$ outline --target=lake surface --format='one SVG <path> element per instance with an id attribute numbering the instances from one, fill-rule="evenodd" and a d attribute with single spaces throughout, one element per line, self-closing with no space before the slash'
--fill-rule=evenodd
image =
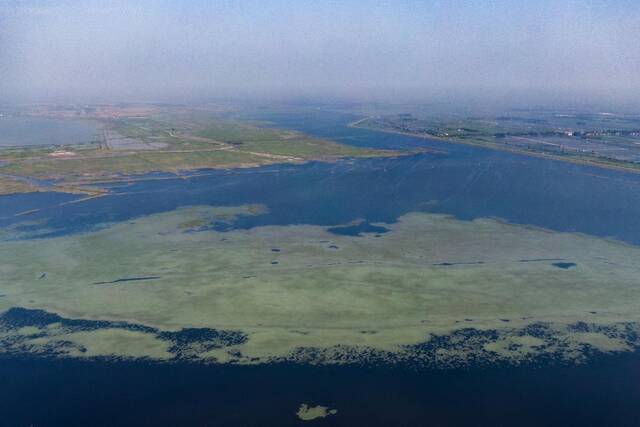
<path id="1" fill-rule="evenodd" d="M 635 355 L 598 360 L 583 366 L 500 368 L 457 371 L 413 371 L 404 369 L 355 367 L 321 367 L 278 365 L 248 367 L 183 364 L 164 365 L 141 362 L 123 362 L 60 360 L 0 359 L 0 405 L 2 426 L 115 426 L 285 426 L 308 425 L 349 426 L 637 426 L 640 419 L 640 359 Z M 301 403 L 320 404 L 339 410 L 336 415 L 306 423 L 299 421 L 295 414 Z"/>
<path id="2" fill-rule="evenodd" d="M 151 364 L 143 362 L 88 362 L 11 357 L 0 362 L 0 425 L 299 425 L 295 413 L 300 403 L 319 404 L 338 409 L 338 414 L 311 424 L 341 425 L 637 425 L 640 420 L 640 356 L 632 355 L 603 357 L 582 366 L 537 366 L 481 368 L 451 371 L 415 371 L 410 367 L 322 367 L 279 365 L 253 367 Z M 102 225 L 190 205 L 216 205 L 265 204 L 270 211 L 263 215 L 239 217 L 230 228 L 247 228 L 265 225 L 312 224 L 333 227 L 362 219 L 364 224 L 390 223 L 409 211 L 447 213 L 462 219 L 498 217 L 511 222 L 614 238 L 640 245 L 640 176 L 627 173 L 397 135 L 377 133 L 345 126 L 356 117 L 317 110 L 298 112 L 261 112 L 251 114 L 251 118 L 271 121 L 276 126 L 298 129 L 310 134 L 360 146 L 397 149 L 434 148 L 438 153 L 419 154 L 393 159 L 368 159 L 223 171 L 199 171 L 188 180 L 157 174 L 144 181 L 110 185 L 115 195 L 72 204 L 63 204 L 80 196 L 46 193 L 0 197 L 0 228 L 26 221 L 19 229 L 43 236 L 82 232 Z M 14 216 L 33 209 L 41 209 L 27 216 Z"/>
<path id="3" fill-rule="evenodd" d="M 306 224 L 333 226 L 361 219 L 370 222 L 392 222 L 407 212 L 418 211 L 450 214 L 465 220 L 484 217 L 498 217 L 514 223 L 527 224 L 559 231 L 577 232 L 618 239 L 640 245 L 640 175 L 524 156 L 391 134 L 377 133 L 345 126 L 353 117 L 317 111 L 318 123 L 303 113 L 297 123 L 295 114 L 263 115 L 258 118 L 273 120 L 278 126 L 298 129 L 317 136 L 333 137 L 346 143 L 377 148 L 432 148 L 440 151 L 391 159 L 368 159 L 299 165 L 270 166 L 256 169 L 201 171 L 188 180 L 157 174 L 145 181 L 110 185 L 116 195 L 74 204 L 58 205 L 81 197 L 47 193 L 4 197 L 0 205 L 0 227 L 26 220 L 42 220 L 51 235 L 86 230 L 106 222 L 120 221 L 190 205 L 235 205 L 261 203 L 269 208 L 268 214 L 241 218 L 232 226 L 241 228 L 269 225 Z M 15 214 L 38 208 L 43 209 L 28 216 L 14 217 Z"/>
<path id="4" fill-rule="evenodd" d="M 96 141 L 99 127 L 97 123 L 89 120 L 59 119 L 54 119 L 35 117 L 13 117 L 5 116 L 0 118 L 0 147 L 21 146 L 34 146 L 89 143 L 89 142 Z"/>

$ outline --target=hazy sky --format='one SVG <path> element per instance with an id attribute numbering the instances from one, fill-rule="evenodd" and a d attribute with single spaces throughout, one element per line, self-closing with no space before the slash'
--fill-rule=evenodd
<path id="1" fill-rule="evenodd" d="M 229 96 L 260 97 L 320 96 L 361 99 L 392 97 L 404 99 L 455 94 L 543 94 L 551 99 L 569 94 L 625 100 L 640 98 L 640 0 L 434 1 L 307 1 L 303 0 L 213 1 L 63 1 L 0 0 L 0 100 L 51 101 L 156 101 Z"/>

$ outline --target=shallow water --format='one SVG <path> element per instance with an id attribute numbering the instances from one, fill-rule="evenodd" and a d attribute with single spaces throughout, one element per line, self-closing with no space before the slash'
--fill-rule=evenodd
<path id="1" fill-rule="evenodd" d="M 111 361 L 92 362 L 11 357 L 0 362 L 0 399 L 1 425 L 299 425 L 295 414 L 300 404 L 323 405 L 338 409 L 338 414 L 313 423 L 332 425 L 636 425 L 640 415 L 640 355 L 602 357 L 582 366 L 534 366 L 446 371 L 413 370 L 408 367 L 320 367 L 285 365 L 246 367 Z M 460 218 L 499 217 L 511 222 L 615 238 L 640 245 L 640 179 L 638 175 L 396 135 L 376 133 L 345 126 L 354 117 L 319 111 L 296 113 L 260 113 L 251 117 L 356 145 L 380 148 L 432 147 L 441 151 L 392 159 L 370 159 L 225 171 L 200 171 L 187 180 L 162 179 L 110 185 L 115 195 L 73 204 L 63 204 L 81 196 L 47 193 L 0 197 L 0 227 L 30 220 L 19 228 L 45 236 L 87 231 L 108 222 L 117 222 L 190 205 L 220 205 L 265 204 L 269 210 L 266 214 L 239 217 L 226 226 L 230 229 L 266 225 L 311 224 L 333 227 L 363 220 L 364 227 L 392 221 L 410 211 L 448 213 Z M 33 209 L 41 209 L 29 215 L 14 216 Z"/>
<path id="2" fill-rule="evenodd" d="M 496 217 L 515 223 L 534 225 L 560 231 L 578 232 L 619 239 L 637 245 L 640 240 L 640 175 L 475 148 L 395 135 L 378 133 L 346 127 L 350 117 L 334 114 L 327 128 L 317 129 L 317 124 L 307 126 L 303 116 L 298 129 L 320 136 L 336 136 L 349 143 L 386 148 L 426 147 L 437 148 L 442 154 L 419 154 L 392 159 L 372 159 L 346 160 L 333 163 L 311 163 L 297 166 L 287 165 L 238 170 L 201 171 L 189 179 L 157 179 L 110 186 L 116 195 L 63 206 L 57 204 L 79 196 L 44 194 L 6 196 L 0 199 L 0 226 L 26 220 L 39 220 L 55 234 L 86 230 L 103 222 L 121 221 L 140 216 L 170 210 L 180 206 L 209 204 L 227 206 L 257 203 L 267 205 L 268 214 L 240 218 L 232 227 L 246 228 L 264 225 L 309 224 L 332 226 L 362 219 L 370 223 L 392 222 L 407 212 L 420 211 L 451 214 L 461 219 Z M 13 215 L 39 207 L 40 211 L 20 218 Z M 289 114 L 286 121 L 277 121 L 277 125 L 294 127 Z M 324 112 L 322 124 L 328 120 Z"/>
<path id="3" fill-rule="evenodd" d="M 0 117 L 0 147 L 75 144 L 88 143 L 97 140 L 98 127 L 97 123 L 87 120 L 82 120 L 66 119 L 62 120 L 37 117 Z"/>

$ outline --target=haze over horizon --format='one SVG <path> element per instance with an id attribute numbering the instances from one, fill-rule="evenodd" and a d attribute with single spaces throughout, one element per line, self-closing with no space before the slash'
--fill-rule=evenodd
<path id="1" fill-rule="evenodd" d="M 399 1 L 223 1 L 64 1 L 8 0 L 0 4 L 0 102 L 42 102 L 189 101 L 220 97 L 285 99 L 297 97 L 365 101 L 473 100 L 477 102 L 550 103 L 598 103 L 602 105 L 638 106 L 640 97 L 640 3 L 626 0 L 554 1 Z"/>

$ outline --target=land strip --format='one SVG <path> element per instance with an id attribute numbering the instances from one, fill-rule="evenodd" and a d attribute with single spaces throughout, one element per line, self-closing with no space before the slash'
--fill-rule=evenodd
<path id="1" fill-rule="evenodd" d="M 163 110 L 150 112 L 145 116 L 100 118 L 103 127 L 96 142 L 64 146 L 45 146 L 0 148 L 0 195 L 23 192 L 50 191 L 95 194 L 105 191 L 98 188 L 88 188 L 87 185 L 132 179 L 138 176 L 155 172 L 161 172 L 180 176 L 184 173 L 200 169 L 246 168 L 279 163 L 299 164 L 309 161 L 333 161 L 348 157 L 396 156 L 401 153 L 385 150 L 374 150 L 350 146 L 323 139 L 314 138 L 295 131 L 270 128 L 251 123 L 199 113 L 199 114 Z"/>
<path id="2" fill-rule="evenodd" d="M 546 115 L 532 117 L 501 117 L 494 119 L 482 119 L 474 118 L 458 120 L 442 120 L 414 118 L 410 113 L 391 116 L 369 116 L 351 123 L 351 127 L 441 141 L 449 143 L 460 144 L 525 155 L 635 173 L 640 173 L 640 120 L 633 118 L 620 118 L 596 115 L 577 115 L 582 120 L 575 120 L 576 116 L 555 114 L 551 119 Z M 608 119 L 615 128 L 606 128 Z"/>

